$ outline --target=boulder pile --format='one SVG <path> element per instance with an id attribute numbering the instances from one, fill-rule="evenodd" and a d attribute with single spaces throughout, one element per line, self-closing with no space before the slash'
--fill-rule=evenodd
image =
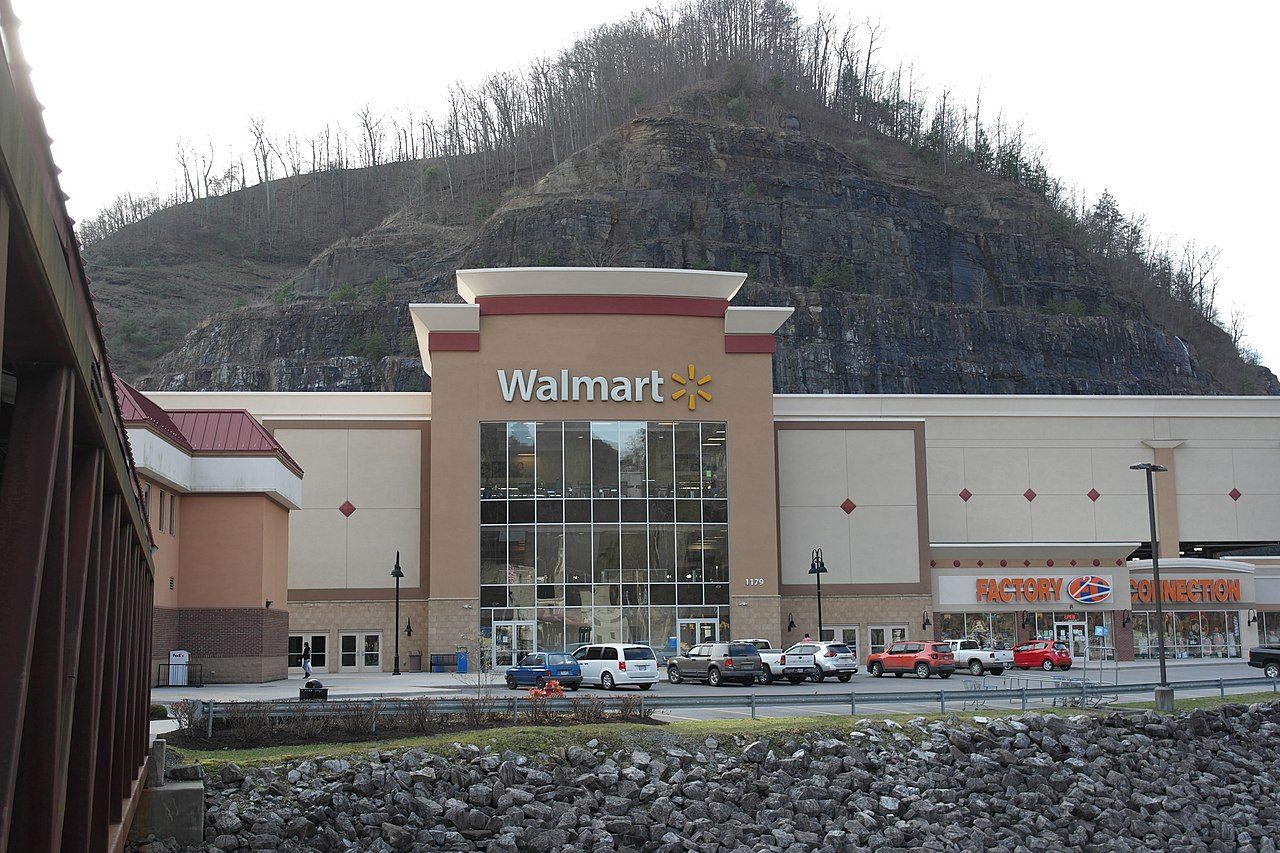
<path id="1" fill-rule="evenodd" d="M 133 842 L 137 853 L 174 853 L 181 850 L 372 851 L 476 851 L 554 853 L 569 851 L 873 851 L 1247 851 L 1275 853 L 1280 830 L 1280 702 L 1163 716 L 1149 712 L 960 719 L 860 720 L 851 729 L 798 738 L 679 741 L 661 730 L 617 748 L 597 741 L 529 756 L 456 744 L 450 756 L 418 750 L 372 751 L 360 759 L 318 759 L 250 769 L 229 765 L 207 778 L 206 843 L 198 848 L 181 848 L 171 841 L 144 839 Z"/>

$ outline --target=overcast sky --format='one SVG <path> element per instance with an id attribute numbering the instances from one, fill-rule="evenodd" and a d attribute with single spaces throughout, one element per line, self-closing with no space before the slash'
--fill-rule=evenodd
<path id="1" fill-rule="evenodd" d="M 1280 292 L 1270 245 L 1280 185 L 1265 128 L 1280 65 L 1274 45 L 1280 6 L 1272 3 L 1104 2 L 1081 0 L 1070 4 L 1000 0 L 970 3 L 887 0 L 800 1 L 795 4 L 808 20 L 821 8 L 856 21 L 868 18 L 884 25 L 880 64 L 912 63 L 926 86 L 970 103 L 981 87 L 984 114 L 1023 122 L 1055 175 L 1094 198 L 1108 188 L 1126 212 L 1145 214 L 1152 233 L 1221 250 L 1218 305 L 1225 320 L 1237 308 L 1248 315 L 1246 341 L 1280 372 L 1280 334 L 1270 327 L 1280 315 Z M 121 193 L 173 192 L 177 140 L 213 145 L 218 153 L 249 151 L 248 117 L 262 116 L 272 134 L 313 135 L 329 122 L 356 127 L 356 111 L 365 104 L 387 113 L 406 107 L 437 113 L 450 81 L 478 82 L 493 71 L 522 68 L 530 59 L 554 53 L 591 28 L 653 5 L 652 0 L 562 0 L 450 3 L 403 0 L 225 0 L 203 3 L 178 0 L 12 0 L 50 134 L 72 217 L 89 218 Z"/>

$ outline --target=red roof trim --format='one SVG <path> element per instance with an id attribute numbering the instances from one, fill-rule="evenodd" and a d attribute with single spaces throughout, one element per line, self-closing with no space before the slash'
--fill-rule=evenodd
<path id="1" fill-rule="evenodd" d="M 623 296 L 550 295 L 546 296 L 514 296 L 486 297 L 476 300 L 482 315 L 586 314 L 607 315 L 723 317 L 728 307 L 728 301 L 716 299 L 672 297 Z"/>
<path id="2" fill-rule="evenodd" d="M 480 352 L 480 334 L 476 332 L 441 332 L 431 331 L 428 335 L 428 352 L 461 351 Z"/>
<path id="3" fill-rule="evenodd" d="M 766 353 L 771 354 L 776 351 L 776 341 L 774 335 L 725 335 L 725 353 Z"/>

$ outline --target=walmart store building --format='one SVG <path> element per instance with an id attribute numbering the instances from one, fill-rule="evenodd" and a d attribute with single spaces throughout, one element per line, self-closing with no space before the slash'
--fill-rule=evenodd
<path id="1" fill-rule="evenodd" d="M 571 648 L 585 641 L 636 641 L 667 649 L 705 638 L 765 637 L 784 647 L 819 626 L 814 549 L 822 549 L 822 633 L 855 644 L 861 657 L 895 639 L 981 635 L 1007 642 L 1054 635 L 1120 660 L 1155 655 L 1147 487 L 1139 461 L 1169 468 L 1155 477 L 1160 566 L 1171 655 L 1233 657 L 1280 627 L 1280 401 L 1271 398 L 775 395 L 772 391 L 774 336 L 794 309 L 730 307 L 744 275 L 685 270 L 536 268 L 458 271 L 460 303 L 410 306 L 431 393 L 154 393 L 132 410 L 130 436 L 142 475 L 168 531 L 158 537 L 157 661 L 171 648 L 189 648 L 210 680 L 270 680 L 298 671 L 302 642 L 311 644 L 317 671 L 389 670 L 397 631 L 403 668 L 464 648 L 486 651 L 499 666 L 528 650 Z M 240 423 L 220 438 L 208 424 L 218 417 Z M 391 569 L 401 566 L 399 624 Z"/>

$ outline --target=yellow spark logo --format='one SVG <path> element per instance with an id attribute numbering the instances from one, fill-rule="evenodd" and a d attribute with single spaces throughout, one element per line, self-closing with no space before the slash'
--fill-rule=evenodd
<path id="1" fill-rule="evenodd" d="M 672 373 L 671 378 L 682 386 L 686 386 L 693 382 L 694 387 L 682 387 L 671 395 L 673 400 L 677 400 L 687 396 L 688 400 L 688 408 L 691 412 L 696 410 L 696 402 L 699 397 L 708 402 L 712 400 L 712 396 L 701 388 L 712 381 L 712 375 L 708 374 L 696 379 L 696 368 L 695 364 L 688 364 L 687 377 L 677 373 Z"/>

